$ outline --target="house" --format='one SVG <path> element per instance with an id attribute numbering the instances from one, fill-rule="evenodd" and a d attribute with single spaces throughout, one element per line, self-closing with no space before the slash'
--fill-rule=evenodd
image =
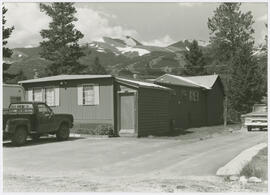
<path id="1" fill-rule="evenodd" d="M 170 115 L 169 104 L 171 100 L 172 94 L 172 90 L 166 87 L 151 83 L 142 81 L 120 78 L 115 78 L 115 86 L 117 94 L 116 100 L 117 114 L 117 129 L 120 134 L 133 134 L 139 137 L 143 136 L 152 135 L 160 135 L 168 133 L 170 130 Z"/>
<path id="2" fill-rule="evenodd" d="M 224 91 L 222 83 L 220 77 L 217 75 L 213 75 L 195 76 L 189 77 L 177 76 L 169 74 L 166 74 L 162 76 L 157 78 L 154 83 L 173 89 L 175 93 L 170 103 L 170 117 L 174 122 L 174 127 L 179 128 L 184 128 L 204 126 L 221 124 L 223 121 L 223 109 Z"/>
<path id="3" fill-rule="evenodd" d="M 74 128 L 81 128 L 85 129 L 94 128 L 101 124 L 110 124 L 114 127 L 114 93 L 113 82 L 114 78 L 110 75 L 60 75 L 56 76 L 53 76 L 28 80 L 18 82 L 24 87 L 26 94 L 26 101 L 42 101 L 47 103 L 55 113 L 68 113 L 73 114 L 74 120 Z"/>
<path id="4" fill-rule="evenodd" d="M 166 87 L 151 83 L 121 78 L 115 78 L 110 75 L 60 75 L 54 76 L 27 80 L 19 82 L 24 88 L 26 92 L 26 101 L 42 101 L 47 103 L 55 113 L 69 113 L 74 115 L 74 128 L 92 129 L 101 124 L 111 124 L 116 132 L 118 132 L 122 135 L 126 134 L 140 137 L 141 136 L 160 134 L 166 133 L 170 129 L 169 108 L 169 104 L 172 90 Z"/>
<path id="5" fill-rule="evenodd" d="M 3 87 L 3 110 L 8 109 L 10 103 L 14 103 L 22 101 L 24 101 L 25 92 L 24 91 L 23 87 L 21 85 L 11 84 L 4 84 L 2 85 Z"/>

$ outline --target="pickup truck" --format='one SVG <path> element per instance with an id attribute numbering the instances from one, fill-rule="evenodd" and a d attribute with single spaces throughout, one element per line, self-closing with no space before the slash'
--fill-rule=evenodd
<path id="1" fill-rule="evenodd" d="M 263 130 L 267 130 L 268 122 L 267 116 L 268 118 L 267 109 L 267 105 L 265 104 L 256 104 L 253 106 L 253 110 L 252 112 L 241 116 L 242 118 L 243 123 L 244 121 L 244 126 L 246 126 L 248 131 L 251 131 L 256 128 L 256 129 Z"/>
<path id="2" fill-rule="evenodd" d="M 3 114 L 3 139 L 7 138 L 11 140 L 14 145 L 19 146 L 25 144 L 27 137 L 30 136 L 34 140 L 39 139 L 40 136 L 46 134 L 56 134 L 56 138 L 60 141 L 69 139 L 70 129 L 73 125 L 73 116 L 70 114 L 55 114 L 50 107 L 43 102 L 20 102 L 18 103 L 11 103 L 6 113 Z"/>

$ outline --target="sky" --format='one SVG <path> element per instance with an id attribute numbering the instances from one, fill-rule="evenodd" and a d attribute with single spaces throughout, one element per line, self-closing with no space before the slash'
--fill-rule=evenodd
<path id="1" fill-rule="evenodd" d="M 205 41 L 209 41 L 209 31 L 207 25 L 208 18 L 214 15 L 214 11 L 219 5 L 219 3 L 182 3 L 178 2 L 170 3 L 161 2 L 149 3 L 96 3 L 91 2 L 87 3 L 74 3 L 77 11 L 76 16 L 79 20 L 75 23 L 75 27 L 83 33 L 84 37 L 79 43 L 85 43 L 93 41 L 100 41 L 105 36 L 115 38 L 120 38 L 126 36 L 131 36 L 140 42 L 146 45 L 166 46 L 181 40 L 189 39 L 193 39 Z M 40 35 L 41 29 L 47 29 L 50 21 L 50 19 L 45 13 L 40 11 L 38 3 L 7 3 L 3 3 L 8 10 L 6 14 L 7 26 L 14 26 L 15 29 L 8 41 L 8 45 L 10 48 L 38 46 L 42 39 Z M 256 45 L 262 43 L 267 32 L 265 25 L 267 22 L 267 3 L 257 3 L 243 2 L 240 9 L 244 12 L 251 11 L 255 21 L 253 25 L 255 31 L 254 36 Z"/>

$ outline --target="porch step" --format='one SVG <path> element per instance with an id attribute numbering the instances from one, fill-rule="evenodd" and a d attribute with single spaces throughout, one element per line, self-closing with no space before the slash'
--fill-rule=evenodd
<path id="1" fill-rule="evenodd" d="M 121 129 L 119 132 L 120 137 L 136 137 L 136 135 L 134 129 Z"/>
<path id="2" fill-rule="evenodd" d="M 136 137 L 138 136 L 134 133 L 121 133 L 120 131 L 119 136 L 122 137 Z"/>

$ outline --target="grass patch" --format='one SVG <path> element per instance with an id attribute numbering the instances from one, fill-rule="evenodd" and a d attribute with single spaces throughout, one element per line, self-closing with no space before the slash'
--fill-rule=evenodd
<path id="1" fill-rule="evenodd" d="M 261 179 L 266 180 L 268 179 L 268 175 L 267 160 L 268 149 L 267 147 L 261 150 L 260 150 L 258 154 L 252 158 L 252 159 L 243 169 L 240 174 L 241 175 L 245 176 L 248 178 L 254 176 Z"/>

